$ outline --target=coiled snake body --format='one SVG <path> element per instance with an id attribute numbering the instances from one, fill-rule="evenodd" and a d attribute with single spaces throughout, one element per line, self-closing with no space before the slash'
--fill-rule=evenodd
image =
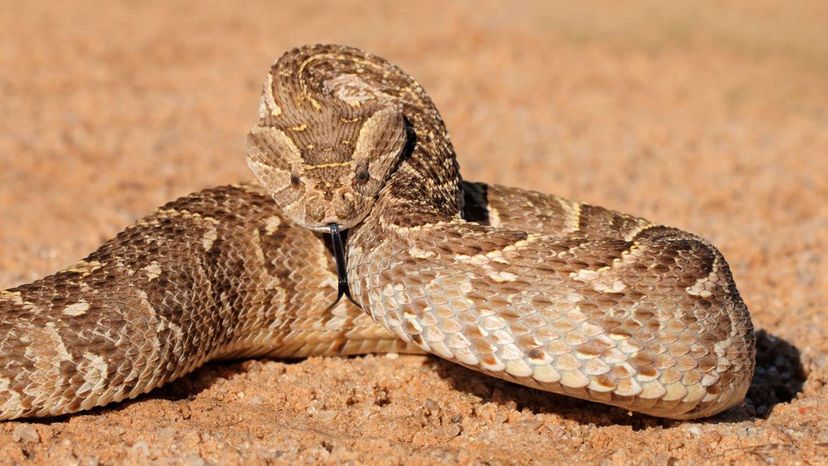
<path id="1" fill-rule="evenodd" d="M 418 83 L 397 67 L 369 53 L 342 46 L 310 46 L 289 51 L 273 65 L 264 86 L 257 123 L 248 135 L 247 159 L 259 182 L 214 188 L 173 201 L 133 225 L 76 265 L 33 283 L 0 292 L 0 419 L 59 415 L 137 396 L 187 373 L 210 359 L 250 356 L 297 357 L 390 351 L 431 353 L 480 372 L 528 386 L 670 418 L 695 418 L 715 414 L 741 401 L 752 377 L 755 350 L 752 324 L 723 257 L 712 245 L 694 235 L 602 208 L 519 189 L 461 181 L 452 145 L 436 108 Z M 348 230 L 347 267 L 351 297 L 363 310 L 344 300 L 329 308 L 337 297 L 337 269 L 323 235 L 333 224 Z"/>

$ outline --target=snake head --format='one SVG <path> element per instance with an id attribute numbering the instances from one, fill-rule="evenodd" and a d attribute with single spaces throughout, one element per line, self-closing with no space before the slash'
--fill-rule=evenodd
<path id="1" fill-rule="evenodd" d="M 259 120 L 248 134 L 246 157 L 250 168 L 284 213 L 294 224 L 320 232 L 327 232 L 333 223 L 344 230 L 358 224 L 369 212 L 381 189 L 400 156 L 406 143 L 406 123 L 400 105 L 388 99 L 375 98 L 358 78 L 342 76 L 330 80 L 313 93 L 295 95 L 284 92 L 274 92 L 272 73 L 266 82 L 260 105 Z"/>

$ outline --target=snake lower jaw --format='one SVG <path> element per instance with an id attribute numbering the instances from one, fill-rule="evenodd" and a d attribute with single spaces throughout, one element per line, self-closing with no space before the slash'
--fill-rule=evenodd
<path id="1" fill-rule="evenodd" d="M 367 212 L 357 215 L 351 215 L 347 217 L 333 215 L 324 217 L 321 221 L 308 221 L 308 219 L 295 219 L 294 222 L 300 227 L 305 228 L 317 233 L 322 233 L 326 234 L 331 233 L 331 226 L 336 225 L 340 231 L 346 231 L 360 224 L 368 214 L 368 210 Z"/>

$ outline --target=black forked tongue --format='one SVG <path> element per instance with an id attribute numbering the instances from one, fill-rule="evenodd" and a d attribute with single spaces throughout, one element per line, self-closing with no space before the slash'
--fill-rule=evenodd
<path id="1" fill-rule="evenodd" d="M 345 251 L 342 231 L 340 229 L 338 224 L 330 224 L 329 226 L 332 243 L 332 247 L 336 263 L 338 282 L 338 292 L 336 300 L 331 305 L 328 309 L 333 308 L 339 301 L 344 294 L 350 301 L 359 307 L 351 296 L 348 282 Z"/>

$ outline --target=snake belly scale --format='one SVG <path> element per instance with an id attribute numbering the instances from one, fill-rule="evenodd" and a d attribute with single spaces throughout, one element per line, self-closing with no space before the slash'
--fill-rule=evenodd
<path id="1" fill-rule="evenodd" d="M 0 292 L 0 419 L 62 415 L 134 397 L 184 375 L 209 360 L 253 356 L 287 357 L 364 354 L 370 352 L 427 352 L 486 374 L 535 388 L 668 418 L 689 419 L 716 414 L 742 401 L 753 374 L 755 346 L 752 323 L 723 256 L 710 244 L 697 236 L 636 217 L 550 195 L 462 180 L 452 144 L 438 111 L 421 86 L 394 64 L 357 49 L 334 44 L 295 48 L 279 58 L 267 75 L 255 125 L 248 135 L 247 160 L 258 181 L 204 190 L 171 202 L 132 225 L 77 264 L 35 282 Z M 323 235 L 334 227 L 347 230 L 347 271 L 353 303 L 337 300 L 338 270 Z"/>

